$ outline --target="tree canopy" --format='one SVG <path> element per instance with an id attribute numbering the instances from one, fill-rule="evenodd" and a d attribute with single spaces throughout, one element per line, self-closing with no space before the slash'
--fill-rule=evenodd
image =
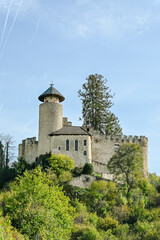
<path id="1" fill-rule="evenodd" d="M 93 127 L 94 130 L 97 130 L 104 134 L 112 135 L 119 134 L 123 131 L 122 130 L 119 124 L 119 121 L 117 117 L 110 110 L 110 109 L 113 105 L 113 104 L 112 100 L 113 96 L 111 93 L 111 91 L 107 85 L 106 86 L 107 81 L 102 75 L 98 74 L 93 74 L 95 75 L 90 75 L 86 78 L 86 82 L 82 85 L 82 90 L 77 91 L 82 102 L 82 114 L 84 122 L 84 126 L 89 126 Z"/>
<path id="2" fill-rule="evenodd" d="M 135 187 L 135 185 L 143 176 L 143 163 L 142 150 L 139 144 L 129 143 L 121 145 L 116 152 L 111 158 L 107 165 L 108 169 L 109 169 L 110 173 L 114 175 L 114 179 L 118 182 L 122 184 L 127 184 L 128 192 L 131 188 Z"/>
<path id="3" fill-rule="evenodd" d="M 23 234 L 29 236 L 29 239 L 44 239 L 65 240 L 69 239 L 71 231 L 73 225 L 74 213 L 74 209 L 70 206 L 68 197 L 65 196 L 59 187 L 54 185 L 52 178 L 53 177 L 48 174 L 42 172 L 40 166 L 38 168 L 29 172 L 27 171 L 14 182 L 11 186 L 11 192 L 7 193 L 4 199 L 4 214 L 9 216 L 11 220 L 13 226 L 17 229 Z"/>

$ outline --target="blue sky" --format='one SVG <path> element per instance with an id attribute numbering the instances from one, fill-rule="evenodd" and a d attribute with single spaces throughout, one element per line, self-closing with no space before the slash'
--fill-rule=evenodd
<path id="1" fill-rule="evenodd" d="M 149 170 L 160 175 L 159 152 L 160 126 L 160 15 L 160 0 L 55 0 L 0 0 L 0 94 L 1 98 L 0 105 L 0 133 L 13 135 L 16 145 L 26 138 L 38 135 L 38 112 L 39 105 L 38 96 L 49 87 L 49 84 L 53 81 L 55 87 L 67 98 L 63 104 L 64 114 L 76 125 L 81 125 L 79 118 L 81 114 L 81 103 L 77 93 L 89 74 L 101 74 L 108 79 L 108 85 L 115 94 L 113 111 L 119 119 L 124 134 L 128 135 L 147 136 L 149 140 Z"/>

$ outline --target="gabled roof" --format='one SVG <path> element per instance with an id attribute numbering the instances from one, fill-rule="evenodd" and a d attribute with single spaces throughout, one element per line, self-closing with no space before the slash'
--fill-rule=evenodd
<path id="1" fill-rule="evenodd" d="M 92 135 L 81 127 L 77 126 L 66 126 L 64 127 L 63 127 L 60 129 L 54 132 L 53 132 L 50 134 L 48 135 L 51 136 L 66 135 L 87 135 L 91 136 Z"/>
<path id="2" fill-rule="evenodd" d="M 40 101 L 44 102 L 44 98 L 47 96 L 53 96 L 58 97 L 60 102 L 64 101 L 65 99 L 63 95 L 57 90 L 53 87 L 53 84 L 51 84 L 51 85 L 46 91 L 41 94 L 38 98 Z"/>

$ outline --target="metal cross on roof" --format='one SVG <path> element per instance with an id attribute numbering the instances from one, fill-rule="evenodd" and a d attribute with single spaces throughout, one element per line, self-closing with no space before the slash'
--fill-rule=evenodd
<path id="1" fill-rule="evenodd" d="M 52 88 L 54 86 L 53 81 L 52 81 L 50 85 Z"/>

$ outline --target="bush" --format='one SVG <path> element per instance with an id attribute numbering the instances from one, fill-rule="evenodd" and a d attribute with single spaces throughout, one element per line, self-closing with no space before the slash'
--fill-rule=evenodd
<path id="1" fill-rule="evenodd" d="M 91 226 L 79 225 L 75 225 L 75 227 L 73 231 L 71 239 L 74 240 L 101 240 L 100 234 L 99 233 L 96 229 L 95 227 Z"/>
<path id="2" fill-rule="evenodd" d="M 75 167 L 74 161 L 68 156 L 66 155 L 58 154 L 60 155 L 52 154 L 50 158 L 48 160 L 50 168 L 54 171 L 57 175 L 58 176 L 64 172 L 64 171 L 68 171 L 68 172 L 74 169 Z"/>
<path id="3" fill-rule="evenodd" d="M 107 215 L 105 218 L 99 218 L 98 225 L 98 229 L 102 229 L 102 230 L 106 231 L 110 229 L 111 230 L 115 230 L 118 226 L 118 221 Z"/>
<path id="4" fill-rule="evenodd" d="M 88 163 L 86 163 L 83 168 L 82 173 L 84 174 L 88 174 L 89 175 L 93 174 L 93 168 L 92 164 Z"/>
<path id="5" fill-rule="evenodd" d="M 0 240 L 23 240 L 28 238 L 25 238 L 12 227 L 10 223 L 9 219 L 5 218 L 0 218 Z"/>
<path id="6" fill-rule="evenodd" d="M 72 174 L 70 172 L 66 171 L 62 172 L 59 176 L 59 179 L 60 183 L 65 183 L 72 180 Z"/>
<path id="7" fill-rule="evenodd" d="M 81 167 L 75 167 L 72 171 L 74 177 L 77 177 L 81 175 L 82 173 L 83 168 Z"/>

